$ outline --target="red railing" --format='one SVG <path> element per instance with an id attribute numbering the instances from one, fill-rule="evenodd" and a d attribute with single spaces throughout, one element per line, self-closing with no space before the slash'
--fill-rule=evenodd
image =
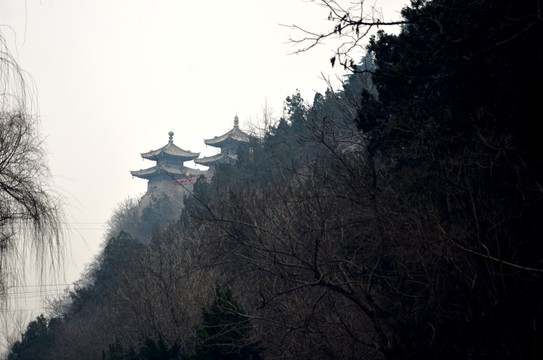
<path id="1" fill-rule="evenodd" d="M 202 175 L 188 178 L 176 180 L 172 180 L 176 183 L 190 182 L 194 182 L 203 176 L 205 180 L 206 181 L 210 181 L 213 175 L 214 174 L 204 174 L 206 175 Z"/>

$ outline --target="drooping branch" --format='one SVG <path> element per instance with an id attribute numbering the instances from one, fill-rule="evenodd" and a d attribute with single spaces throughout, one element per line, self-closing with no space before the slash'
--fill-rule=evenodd
<path id="1" fill-rule="evenodd" d="M 38 268 L 42 272 L 47 270 L 44 264 L 58 264 L 61 259 L 62 249 L 61 243 L 64 225 L 60 202 L 48 188 L 50 176 L 49 170 L 44 160 L 43 143 L 37 130 L 38 120 L 32 113 L 33 98 L 27 89 L 26 75 L 10 52 L 1 33 L 0 35 L 0 286 L 4 286 L 11 280 L 3 276 L 7 274 L 16 274 L 24 260 L 24 254 L 29 251 L 35 255 Z M 5 294 L 0 289 L 0 297 Z"/>

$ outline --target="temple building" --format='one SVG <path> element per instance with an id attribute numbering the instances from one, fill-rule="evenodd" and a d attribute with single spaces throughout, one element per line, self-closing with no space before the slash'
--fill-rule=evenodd
<path id="1" fill-rule="evenodd" d="M 166 190 L 177 182 L 195 177 L 204 174 L 202 171 L 184 166 L 184 162 L 196 159 L 200 153 L 195 153 L 181 149 L 173 143 L 173 137 L 174 133 L 170 131 L 168 144 L 158 149 L 141 154 L 143 159 L 151 160 L 156 162 L 155 166 L 146 169 L 131 171 L 132 176 L 148 180 L 148 192 L 158 189 L 162 190 Z"/>
<path id="2" fill-rule="evenodd" d="M 239 150 L 249 150 L 251 137 L 239 128 L 239 119 L 237 114 L 234 119 L 234 127 L 226 133 L 220 136 L 216 136 L 213 138 L 204 140 L 205 144 L 213 147 L 220 148 L 220 154 L 193 160 L 197 164 L 207 166 L 212 170 L 213 167 L 221 163 L 235 163 L 237 160 Z"/>

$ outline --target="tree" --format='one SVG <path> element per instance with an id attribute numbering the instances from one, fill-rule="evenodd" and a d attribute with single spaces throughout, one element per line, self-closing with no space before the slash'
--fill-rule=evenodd
<path id="1" fill-rule="evenodd" d="M 539 334 L 527 324 L 540 319 L 541 293 L 535 289 L 541 285 L 542 262 L 541 224 L 535 221 L 543 212 L 543 203 L 541 161 L 543 149 L 534 129 L 543 113 L 540 64 L 543 58 L 542 36 L 543 28 L 539 2 L 435 0 L 414 2 L 402 12 L 406 26 L 398 36 L 381 32 L 370 43 L 369 50 L 375 58 L 377 66 L 374 78 L 378 94 L 364 98 L 357 122 L 369 140 L 366 153 L 377 175 L 374 187 L 377 195 L 396 194 L 397 199 L 388 203 L 382 216 L 390 222 L 386 234 L 406 243 L 429 246 L 434 256 L 421 263 L 427 273 L 431 269 L 436 278 L 426 280 L 407 273 L 433 290 L 425 295 L 426 309 L 409 321 L 395 326 L 395 332 L 404 335 L 394 356 L 417 353 L 427 357 L 445 353 L 461 356 L 470 348 L 494 358 L 517 357 L 538 358 L 534 347 Z M 391 228 L 403 229 L 404 234 L 395 233 Z M 427 239 L 422 244 L 416 239 Z"/>
<path id="2" fill-rule="evenodd" d="M 9 360 L 20 359 L 47 359 L 50 355 L 48 350 L 50 349 L 53 342 L 54 335 L 50 329 L 56 325 L 55 321 L 51 322 L 42 315 L 40 315 L 33 321 L 29 323 L 26 330 L 23 334 L 21 340 L 14 343 L 10 348 L 10 352 L 7 359 Z"/>
<path id="3" fill-rule="evenodd" d="M 261 360 L 260 352 L 262 351 L 259 342 L 251 338 L 252 327 L 249 319 L 234 299 L 230 289 L 223 290 L 216 288 L 216 298 L 212 306 L 202 310 L 203 322 L 202 326 L 197 328 L 197 343 L 195 349 L 195 354 L 187 357 L 190 360 L 210 360 L 214 359 L 235 360 Z"/>
<path id="4" fill-rule="evenodd" d="M 115 237 L 122 232 L 129 233 L 134 238 L 143 238 L 143 235 L 138 232 L 141 226 L 141 217 L 138 211 L 138 200 L 133 198 L 127 198 L 118 204 L 114 210 L 113 213 L 107 223 L 107 228 L 105 236 L 105 239 L 110 239 Z"/>
<path id="5" fill-rule="evenodd" d="M 44 157 L 43 145 L 37 130 L 37 120 L 30 112 L 24 74 L 6 47 L 4 39 L 0 34 L 0 295 L 5 294 L 1 287 L 11 280 L 6 276 L 16 273 L 17 265 L 22 262 L 17 254 L 25 254 L 30 248 L 34 251 L 38 265 L 42 265 L 42 270 L 46 270 L 43 264 L 58 264 L 61 256 L 61 242 L 64 225 L 62 214 L 58 200 L 48 188 L 49 174 Z"/>
<path id="6" fill-rule="evenodd" d="M 303 28 L 297 25 L 289 26 L 294 30 L 298 31 L 301 35 L 290 39 L 298 48 L 297 53 L 305 52 L 328 40 L 334 40 L 337 44 L 334 55 L 330 59 L 331 66 L 339 65 L 355 72 L 370 72 L 372 69 L 360 68 L 356 58 L 364 49 L 366 45 L 364 41 L 378 29 L 409 25 L 408 19 L 385 19 L 378 7 L 378 2 L 361 0 L 357 2 L 342 0 L 318 0 L 317 4 L 324 8 L 328 16 L 327 20 L 333 24 L 327 31 L 321 32 Z"/>
<path id="7" fill-rule="evenodd" d="M 101 306 L 88 308 L 85 316 L 70 320 L 67 332 L 74 332 L 91 322 L 94 330 L 78 337 L 87 343 L 85 353 L 98 343 L 101 352 L 118 337 L 111 354 L 124 356 L 124 350 L 150 337 L 149 352 L 170 356 L 176 342 L 197 351 L 188 359 L 260 357 L 302 359 L 329 358 L 345 359 L 364 358 L 391 359 L 540 358 L 541 333 L 536 326 L 542 321 L 543 245 L 543 149 L 534 125 L 542 118 L 542 24 L 537 2 L 436 0 L 415 2 L 403 12 L 406 26 L 399 35 L 380 33 L 372 39 L 364 66 L 373 77 L 348 78 L 343 92 L 317 94 L 311 107 L 296 94 L 286 100 L 288 118 L 280 120 L 251 150 L 240 154 L 237 165 L 219 166 L 211 183 L 197 183 L 180 221 L 155 234 L 144 251 L 137 251 L 130 262 L 118 261 L 118 254 L 125 254 L 128 241 L 107 242 L 98 271 L 93 275 L 105 284 Z M 196 321 L 200 303 L 211 304 L 202 311 L 203 321 L 194 334 L 187 328 Z M 225 284 L 238 295 L 235 302 L 231 291 L 217 288 L 212 301 L 213 284 Z M 334 19 L 341 25 L 353 18 L 346 15 Z M 344 35 L 346 27 L 335 30 Z"/>
<path id="8" fill-rule="evenodd" d="M 174 344 L 170 347 L 165 343 L 160 335 L 157 342 L 151 339 L 147 338 L 144 343 L 144 346 L 140 350 L 140 358 L 144 360 L 170 360 L 179 359 L 180 353 L 180 347 L 178 344 Z"/>
<path id="9" fill-rule="evenodd" d="M 157 342 L 149 338 L 146 338 L 141 348 L 140 347 L 139 356 L 132 347 L 127 350 L 126 351 L 118 339 L 114 344 L 109 344 L 109 349 L 107 355 L 103 354 L 102 359 L 105 360 L 174 360 L 180 358 L 180 347 L 177 343 L 170 347 L 165 343 L 160 335 Z"/>
<path id="10" fill-rule="evenodd" d="M 378 100 L 374 98 L 373 115 L 359 118 L 359 126 L 372 136 L 367 151 L 387 166 L 388 176 L 378 185 L 378 189 L 393 189 L 401 198 L 397 212 L 409 215 L 403 226 L 407 234 L 421 238 L 423 234 L 433 243 L 441 266 L 450 267 L 451 271 L 439 275 L 430 283 L 437 288 L 432 301 L 438 308 L 422 312 L 419 320 L 404 325 L 406 330 L 397 332 L 414 335 L 412 339 L 403 339 L 412 352 L 464 353 L 470 348 L 494 358 L 519 357 L 538 358 L 534 347 L 538 334 L 528 324 L 540 318 L 541 293 L 534 290 L 541 285 L 542 266 L 541 225 L 533 220 L 543 215 L 542 164 L 543 148 L 532 130 L 542 116 L 542 77 L 539 64 L 543 59 L 543 29 L 538 0 L 521 3 L 507 0 L 485 1 L 436 0 L 414 2 L 411 8 L 404 9 L 403 14 L 409 24 L 399 36 L 381 33 L 371 41 L 369 49 L 374 55 L 377 63 L 374 79 L 379 95 Z M 423 335 L 424 322 L 432 325 L 432 334 Z M 431 339 L 424 350 L 420 340 Z"/>
<path id="11" fill-rule="evenodd" d="M 199 235 L 209 244 L 203 264 L 215 265 L 223 274 L 223 281 L 228 282 L 242 297 L 243 304 L 254 316 L 255 331 L 271 357 L 296 358 L 320 358 L 325 357 L 352 358 L 360 355 L 379 356 L 393 336 L 389 328 L 391 317 L 385 315 L 392 307 L 386 296 L 392 291 L 381 275 L 381 268 L 374 269 L 384 258 L 399 253 L 390 243 L 388 254 L 378 241 L 383 219 L 371 206 L 374 192 L 367 188 L 371 172 L 366 171 L 358 144 L 361 140 L 355 127 L 335 118 L 337 102 L 329 97 L 321 97 L 310 111 L 299 106 L 296 96 L 289 103 L 293 105 L 291 122 L 283 121 L 264 139 L 260 155 L 239 160 L 237 177 L 215 194 L 202 214 L 193 214 L 196 219 L 204 220 L 207 231 Z M 380 200 L 377 210 L 386 204 L 385 199 Z M 250 178 L 250 182 L 244 182 L 243 176 Z M 215 175 L 221 178 L 222 169 Z M 254 173 L 245 175 L 252 168 Z"/>
<path id="12" fill-rule="evenodd" d="M 542 24 L 536 2 L 435 0 L 413 2 L 412 8 L 403 10 L 406 25 L 401 35 L 380 34 L 371 41 L 369 50 L 375 61 L 373 83 L 376 91 L 362 93 L 353 119 L 362 133 L 348 137 L 337 111 L 330 111 L 330 95 L 316 97 L 312 109 L 299 109 L 291 125 L 283 120 L 262 142 L 263 155 L 244 158 L 237 165 L 271 174 L 265 181 L 257 175 L 243 188 L 234 183 L 216 196 L 207 218 L 216 262 L 236 291 L 244 295 L 244 306 L 257 314 L 256 327 L 270 353 L 281 347 L 283 357 L 325 357 L 350 358 L 360 354 L 380 358 L 460 358 L 485 354 L 493 358 L 538 358 L 539 331 L 532 324 L 541 321 L 542 248 L 540 219 L 543 213 L 542 147 L 533 128 L 542 116 L 541 98 Z M 304 124 L 303 143 L 320 156 L 312 157 L 299 145 L 291 158 L 286 146 L 296 135 L 294 121 Z M 292 157 L 311 160 L 294 163 Z"/>

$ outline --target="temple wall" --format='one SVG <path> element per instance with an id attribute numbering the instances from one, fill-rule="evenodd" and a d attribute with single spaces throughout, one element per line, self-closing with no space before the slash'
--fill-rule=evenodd
<path id="1" fill-rule="evenodd" d="M 170 179 L 168 180 L 149 181 L 147 191 L 139 201 L 138 210 L 139 215 L 141 216 L 143 210 L 152 203 L 153 199 L 159 198 L 164 194 L 176 205 L 175 207 L 176 213 L 172 214 L 172 218 L 179 216 L 184 206 L 184 197 L 191 194 L 193 188 L 193 184 L 189 182 L 177 183 Z"/>

